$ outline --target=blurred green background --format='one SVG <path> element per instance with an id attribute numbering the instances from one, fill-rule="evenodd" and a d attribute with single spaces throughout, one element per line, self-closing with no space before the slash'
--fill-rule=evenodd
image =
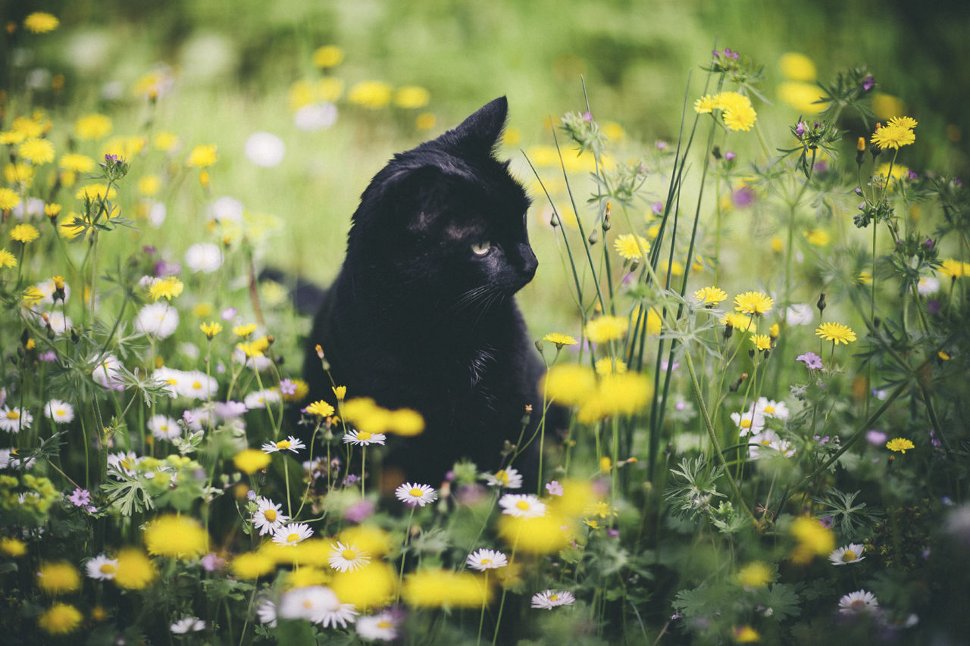
<path id="1" fill-rule="evenodd" d="M 771 104 L 756 100 L 760 123 L 773 141 L 779 141 L 799 112 L 777 100 L 780 55 L 799 51 L 815 61 L 820 82 L 830 81 L 838 69 L 868 63 L 880 92 L 903 101 L 894 105 L 919 118 L 921 142 L 906 160 L 910 167 L 967 170 L 966 141 L 970 116 L 964 104 L 969 89 L 970 13 L 960 0 L 930 3 L 823 0 L 811 3 L 760 0 L 641 2 L 628 1 L 566 2 L 551 0 L 309 2 L 304 0 L 169 1 L 97 0 L 42 2 L 6 0 L 0 4 L 7 29 L 2 46 L 5 122 L 18 113 L 22 87 L 68 132 L 78 114 L 98 111 L 112 116 L 114 136 L 169 131 L 178 134 L 185 155 L 195 144 L 217 143 L 220 161 L 212 168 L 210 194 L 197 187 L 179 192 L 168 205 L 168 219 L 152 239 L 180 250 L 206 235 L 205 215 L 214 197 L 233 196 L 252 212 L 276 215 L 286 224 L 265 248 L 263 260 L 326 283 L 340 267 L 348 221 L 366 184 L 392 154 L 442 132 L 483 103 L 501 94 L 509 96 L 512 128 L 504 151 L 535 197 L 533 238 L 542 267 L 535 283 L 525 289 L 528 313 L 536 332 L 548 331 L 573 308 L 541 194 L 536 190 L 519 149 L 552 144 L 548 125 L 565 111 L 584 109 L 581 77 L 585 79 L 596 118 L 615 123 L 613 140 L 620 160 L 651 153 L 656 139 L 675 140 L 688 74 L 694 74 L 690 101 L 699 96 L 703 72 L 713 47 L 729 47 L 764 64 L 763 95 Z M 244 152 L 248 137 L 261 130 L 275 134 L 286 147 L 281 162 L 268 168 L 254 164 Z M 370 80 L 387 83 L 392 90 L 388 104 L 372 110 L 349 100 L 354 84 Z M 39 38 L 16 27 L 30 11 L 48 11 L 61 18 L 58 30 Z M 323 45 L 335 45 L 343 55 L 339 65 L 324 69 L 314 64 L 314 53 Z M 405 85 L 427 89 L 427 105 L 412 95 L 410 107 L 397 106 L 394 91 Z M 162 90 L 155 106 L 138 89 L 153 81 Z M 656 176 L 642 210 L 662 194 L 663 177 Z M 135 159 L 131 175 L 136 179 L 159 169 Z M 298 107 L 314 106 L 302 115 L 314 127 L 299 126 Z M 737 146 L 757 150 L 753 137 Z M 555 183 L 556 169 L 544 176 Z M 321 78 L 333 83 L 321 90 Z"/>

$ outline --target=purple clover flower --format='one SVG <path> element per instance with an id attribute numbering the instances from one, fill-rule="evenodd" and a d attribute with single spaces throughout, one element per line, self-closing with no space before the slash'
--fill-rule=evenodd
<path id="1" fill-rule="evenodd" d="M 874 88 L 875 84 L 875 80 L 872 74 L 868 74 L 863 80 L 862 87 L 865 92 L 869 92 Z"/>
<path id="2" fill-rule="evenodd" d="M 281 394 L 287 396 L 291 396 L 296 394 L 297 386 L 295 382 L 288 378 L 286 378 L 280 381 L 279 387 Z"/>
<path id="3" fill-rule="evenodd" d="M 727 151 L 723 156 L 725 160 L 729 162 L 734 160 L 735 159 L 737 155 L 732 151 Z"/>
<path id="4" fill-rule="evenodd" d="M 819 370 L 823 368 L 823 365 L 821 357 L 813 352 L 807 352 L 797 356 L 796 361 L 802 362 L 810 369 L 815 370 Z"/>
<path id="5" fill-rule="evenodd" d="M 549 495 L 556 496 L 563 496 L 563 487 L 558 481 L 554 480 L 546 484 L 545 488 Z"/>
<path id="6" fill-rule="evenodd" d="M 873 446 L 880 447 L 884 445 L 888 438 L 887 434 L 885 432 L 875 429 L 873 429 L 866 432 L 866 441 Z"/>
<path id="7" fill-rule="evenodd" d="M 796 126 L 795 131 L 796 136 L 800 138 L 805 134 L 807 127 L 804 121 L 799 121 Z"/>
<path id="8" fill-rule="evenodd" d="M 653 214 L 659 216 L 663 214 L 664 206 L 663 201 L 655 201 L 651 206 L 651 210 Z"/>
<path id="9" fill-rule="evenodd" d="M 756 199 L 756 193 L 750 186 L 744 186 L 733 192 L 732 197 L 732 202 L 736 208 L 746 208 L 752 205 Z"/>

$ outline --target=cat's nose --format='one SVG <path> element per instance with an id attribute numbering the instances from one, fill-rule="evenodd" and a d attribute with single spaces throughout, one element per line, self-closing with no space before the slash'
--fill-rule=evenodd
<path id="1" fill-rule="evenodd" d="M 532 280 L 536 272 L 538 265 L 538 261 L 532 249 L 527 245 L 519 245 L 520 271 L 527 282 Z"/>

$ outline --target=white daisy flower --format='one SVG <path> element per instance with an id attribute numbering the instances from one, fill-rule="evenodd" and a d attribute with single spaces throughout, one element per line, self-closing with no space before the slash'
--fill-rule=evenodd
<path id="1" fill-rule="evenodd" d="M 167 367 L 162 367 L 152 371 L 152 378 L 165 392 L 170 397 L 174 399 L 178 396 L 178 385 L 184 378 L 185 372 Z"/>
<path id="2" fill-rule="evenodd" d="M 178 394 L 184 397 L 204 400 L 208 400 L 218 392 L 218 383 L 216 379 L 200 371 L 190 371 L 181 374 L 176 384 L 176 390 Z"/>
<path id="3" fill-rule="evenodd" d="M 29 429 L 33 420 L 32 414 L 28 411 L 19 407 L 11 407 L 3 406 L 0 410 L 0 430 L 13 433 L 18 432 L 22 429 Z"/>
<path id="4" fill-rule="evenodd" d="M 289 517 L 281 512 L 281 504 L 276 504 L 264 497 L 257 497 L 256 501 L 258 508 L 253 515 L 252 521 L 255 528 L 259 529 L 259 535 L 273 534 L 289 520 Z"/>
<path id="5" fill-rule="evenodd" d="M 245 366 L 258 372 L 265 372 L 272 364 L 271 358 L 264 356 L 255 356 L 247 357 L 243 350 L 236 348 L 233 352 L 232 357 L 235 362 Z"/>
<path id="6" fill-rule="evenodd" d="M 436 500 L 438 495 L 433 488 L 428 485 L 420 484 L 404 483 L 395 490 L 396 497 L 401 501 L 412 506 L 418 506 L 422 507 Z"/>
<path id="7" fill-rule="evenodd" d="M 499 551 L 482 548 L 473 552 L 467 557 L 466 562 L 469 567 L 478 571 L 484 571 L 492 569 L 499 569 L 508 565 L 508 561 L 506 555 Z"/>
<path id="8" fill-rule="evenodd" d="M 365 431 L 353 430 L 343 436 L 343 442 L 353 444 L 359 446 L 368 446 L 372 444 L 380 445 L 384 445 L 386 440 L 385 434 L 379 433 L 373 433 Z"/>
<path id="9" fill-rule="evenodd" d="M 294 115 L 294 123 L 299 130 L 311 132 L 329 128 L 334 125 L 337 119 L 337 108 L 331 103 L 324 103 L 320 104 L 311 104 L 299 109 Z"/>
<path id="10" fill-rule="evenodd" d="M 353 604 L 345 603 L 339 605 L 339 607 L 333 610 L 328 610 L 321 613 L 319 619 L 315 622 L 320 624 L 325 628 L 331 627 L 335 629 L 338 628 L 346 628 L 348 624 L 354 623 L 358 614 Z"/>
<path id="11" fill-rule="evenodd" d="M 785 457 L 791 457 L 795 454 L 795 450 L 789 442 L 780 438 L 776 433 L 770 430 L 766 430 L 749 438 L 749 457 L 752 459 L 760 459 L 763 450 L 768 449 L 768 456 L 773 452 L 781 453 Z"/>
<path id="12" fill-rule="evenodd" d="M 268 168 L 278 166 L 284 158 L 286 148 L 282 139 L 276 135 L 268 132 L 256 132 L 249 136 L 245 143 L 245 154 L 248 159 L 257 166 Z"/>
<path id="13" fill-rule="evenodd" d="M 166 302 L 159 302 L 146 305 L 137 313 L 135 324 L 135 328 L 142 333 L 161 339 L 169 338 L 177 329 L 179 322 L 179 315 L 176 309 Z"/>
<path id="14" fill-rule="evenodd" d="M 244 398 L 244 403 L 247 409 L 262 409 L 267 407 L 267 405 L 279 402 L 282 399 L 279 390 L 273 388 L 256 391 L 249 394 Z"/>
<path id="15" fill-rule="evenodd" d="M 397 638 L 398 634 L 396 629 L 397 625 L 392 614 L 388 612 L 384 612 L 377 615 L 358 618 L 356 626 L 357 635 L 366 641 L 392 641 Z"/>
<path id="16" fill-rule="evenodd" d="M 290 546 L 295 545 L 312 536 L 313 532 L 306 523 L 291 523 L 282 526 L 275 530 L 273 534 L 273 541 L 278 544 L 286 546 Z"/>
<path id="17" fill-rule="evenodd" d="M 209 210 L 210 217 L 221 222 L 239 223 L 242 221 L 244 213 L 244 207 L 243 203 L 236 199 L 228 196 L 224 196 L 217 199 L 210 205 Z"/>
<path id="18" fill-rule="evenodd" d="M 308 586 L 289 590 L 282 595 L 277 611 L 279 617 L 289 619 L 302 619 L 314 622 L 320 622 L 327 614 L 339 609 L 340 603 L 336 595 L 328 588 L 321 586 Z"/>
<path id="19" fill-rule="evenodd" d="M 148 420 L 147 427 L 153 436 L 160 440 L 171 441 L 181 436 L 181 428 L 175 420 L 164 415 L 154 415 Z"/>
<path id="20" fill-rule="evenodd" d="M 523 481 L 522 475 L 514 468 L 511 467 L 498 471 L 494 474 L 485 474 L 484 476 L 489 486 L 510 489 L 518 489 L 522 487 Z"/>
<path id="21" fill-rule="evenodd" d="M 55 335 L 60 336 L 73 327 L 73 321 L 61 311 L 50 312 L 46 321 L 50 326 L 51 330 Z"/>
<path id="22" fill-rule="evenodd" d="M 264 452 L 269 453 L 274 453 L 279 451 L 288 450 L 295 453 L 304 448 L 305 448 L 305 444 L 300 440 L 292 436 L 288 436 L 286 439 L 275 442 L 266 443 L 261 447 Z"/>
<path id="23" fill-rule="evenodd" d="M 133 451 L 121 452 L 110 454 L 107 458 L 107 465 L 109 473 L 113 471 L 115 475 L 130 476 L 134 475 L 136 467 L 140 459 Z"/>
<path id="24" fill-rule="evenodd" d="M 557 590 L 548 590 L 534 594 L 531 599 L 531 607 L 533 608 L 550 610 L 555 607 L 562 606 L 571 605 L 575 602 L 575 598 L 573 594 L 567 591 Z"/>
<path id="25" fill-rule="evenodd" d="M 749 410 L 743 414 L 733 412 L 730 416 L 731 419 L 738 428 L 741 436 L 760 433 L 765 427 L 764 415 L 756 411 Z"/>
<path id="26" fill-rule="evenodd" d="M 796 326 L 797 325 L 807 325 L 812 323 L 814 319 L 814 307 L 809 304 L 801 303 L 790 305 L 786 310 L 786 321 L 788 325 Z"/>
<path id="27" fill-rule="evenodd" d="M 122 373 L 122 365 L 118 358 L 109 353 L 109 354 L 98 355 L 93 362 L 94 366 L 92 373 L 92 377 L 95 382 L 103 388 L 114 390 L 123 390 L 123 383 L 121 379 Z"/>
<path id="28" fill-rule="evenodd" d="M 156 200 L 148 199 L 143 199 L 140 203 L 149 223 L 155 228 L 160 228 L 165 221 L 167 216 L 167 208 L 165 204 Z"/>
<path id="29" fill-rule="evenodd" d="M 756 403 L 753 408 L 756 415 L 763 415 L 766 417 L 782 420 L 787 420 L 790 415 L 788 408 L 784 401 L 779 401 L 769 400 L 765 397 L 761 397 Z"/>
<path id="30" fill-rule="evenodd" d="M 837 548 L 828 556 L 833 565 L 843 565 L 864 560 L 864 545 L 858 544 L 850 544 L 846 546 Z"/>
<path id="31" fill-rule="evenodd" d="M 939 291 L 940 287 L 940 282 L 936 277 L 925 276 L 919 278 L 917 285 L 918 294 L 925 296 L 932 295 Z"/>
<path id="32" fill-rule="evenodd" d="M 88 560 L 85 566 L 88 577 L 97 580 L 114 580 L 118 567 L 118 560 L 109 558 L 104 554 L 98 556 Z"/>
<path id="33" fill-rule="evenodd" d="M 540 517 L 545 515 L 546 507 L 536 496 L 530 494 L 526 495 L 516 494 L 506 494 L 499 500 L 499 504 L 503 509 L 502 513 L 513 516 L 525 518 Z"/>
<path id="34" fill-rule="evenodd" d="M 185 256 L 185 262 L 189 269 L 198 273 L 213 273 L 219 269 L 223 263 L 223 255 L 221 249 L 216 244 L 210 243 L 198 243 L 190 246 L 187 250 Z"/>
<path id="35" fill-rule="evenodd" d="M 55 304 L 53 299 L 56 289 L 53 279 L 47 279 L 36 284 L 35 287 L 43 294 L 43 298 L 38 302 L 49 305 Z M 64 303 L 68 302 L 71 292 L 70 286 L 66 283 L 64 285 Z"/>
<path id="36" fill-rule="evenodd" d="M 170 629 L 173 634 L 186 634 L 192 632 L 197 632 L 205 630 L 206 626 L 206 622 L 195 616 L 186 616 L 171 624 Z"/>
<path id="37" fill-rule="evenodd" d="M 332 548 L 331 554 L 328 560 L 330 567 L 340 572 L 353 571 L 366 564 L 370 561 L 370 557 L 353 545 L 346 545 L 338 541 Z"/>
<path id="38" fill-rule="evenodd" d="M 264 599 L 256 606 L 256 613 L 260 623 L 273 627 L 277 627 L 277 606 L 271 599 Z"/>
<path id="39" fill-rule="evenodd" d="M 839 613 L 846 615 L 856 615 L 876 612 L 878 609 L 878 602 L 875 596 L 870 592 L 864 590 L 860 590 L 842 596 L 839 601 Z"/>
<path id="40" fill-rule="evenodd" d="M 74 420 L 74 410 L 71 405 L 60 400 L 52 399 L 44 406 L 44 415 L 56 424 L 67 424 Z"/>

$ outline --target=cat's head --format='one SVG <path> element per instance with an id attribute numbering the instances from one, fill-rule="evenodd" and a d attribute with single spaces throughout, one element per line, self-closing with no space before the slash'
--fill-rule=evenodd
<path id="1" fill-rule="evenodd" d="M 526 215 L 530 202 L 522 185 L 509 174 L 508 163 L 496 160 L 494 152 L 506 121 L 508 105 L 504 96 L 483 106 L 454 129 L 411 150 L 396 155 L 371 181 L 355 214 L 348 245 L 348 263 L 385 277 L 392 287 L 431 298 L 445 305 L 451 301 L 472 307 L 485 302 L 489 294 L 509 296 L 531 281 L 538 265 L 527 236 Z"/>

